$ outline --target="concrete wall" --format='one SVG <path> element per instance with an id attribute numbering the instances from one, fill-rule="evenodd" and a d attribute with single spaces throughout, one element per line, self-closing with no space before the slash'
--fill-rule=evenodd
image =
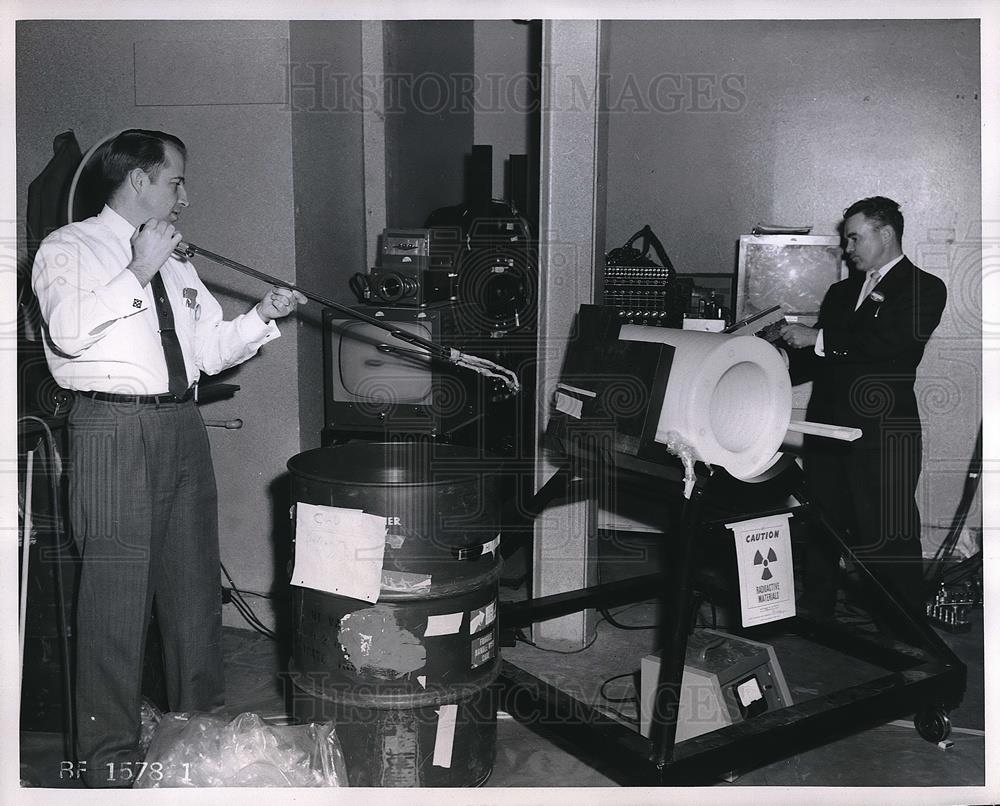
<path id="1" fill-rule="evenodd" d="M 283 101 L 289 27 L 287 22 L 21 21 L 17 28 L 17 194 L 22 211 L 28 182 L 47 164 L 55 134 L 73 128 L 84 151 L 107 133 L 134 126 L 166 130 L 178 134 L 189 145 L 188 188 L 191 205 L 180 223 L 185 238 L 220 254 L 294 281 L 296 273 L 291 120 Z M 226 374 L 225 380 L 242 386 L 234 399 L 206 405 L 203 412 L 208 419 L 243 418 L 243 430 L 210 429 L 220 500 L 220 530 L 223 561 L 241 587 L 266 592 L 275 578 L 273 524 L 287 518 L 287 501 L 274 498 L 274 483 L 285 471 L 285 461 L 300 450 L 297 324 L 281 323 L 283 337 L 264 348 L 257 358 Z M 267 291 L 267 286 L 201 259 L 194 261 L 230 318 L 246 310 Z M 226 622 L 244 624 L 227 606 Z M 178 63 L 171 54 L 184 55 Z"/>
<path id="2" fill-rule="evenodd" d="M 530 26 L 510 20 L 477 20 L 474 24 L 475 72 L 478 82 L 475 94 L 474 140 L 476 144 L 493 146 L 493 198 L 504 199 L 508 189 L 505 185 L 506 163 L 510 154 L 525 154 L 537 159 L 537 143 L 532 142 L 533 135 L 537 140 L 537 131 L 533 131 L 533 112 L 537 118 L 537 70 L 532 57 L 532 31 Z"/>
<path id="3" fill-rule="evenodd" d="M 978 248 L 981 227 L 980 146 L 980 41 L 977 21 L 895 20 L 887 21 L 616 21 L 610 24 L 607 244 L 620 244 L 642 225 L 650 222 L 680 272 L 733 271 L 738 238 L 757 223 L 812 224 L 814 234 L 834 234 L 843 208 L 858 198 L 881 193 L 902 203 L 906 220 L 903 249 L 919 265 L 947 281 L 950 303 L 921 365 L 918 388 L 926 434 L 924 471 L 919 494 L 925 525 L 925 552 L 932 551 L 945 533 L 957 506 L 981 414 L 981 312 Z"/>
<path id="4" fill-rule="evenodd" d="M 300 285 L 336 302 L 352 305 L 359 303 L 348 283 L 354 274 L 368 269 L 365 251 L 365 214 L 362 124 L 362 109 L 366 101 L 361 86 L 361 23 L 356 21 L 290 22 L 290 41 L 293 88 L 291 96 L 295 202 L 295 233 L 297 274 Z M 299 317 L 299 414 L 303 449 L 318 447 L 324 420 L 322 324 L 322 306 L 311 302 Z"/>
<path id="5" fill-rule="evenodd" d="M 464 157 L 471 152 L 473 141 L 473 24 L 471 20 L 406 20 L 386 22 L 383 27 L 385 70 L 388 84 L 385 102 L 386 186 L 386 225 L 391 228 L 421 228 L 429 213 L 438 208 L 460 204 L 464 198 Z"/>

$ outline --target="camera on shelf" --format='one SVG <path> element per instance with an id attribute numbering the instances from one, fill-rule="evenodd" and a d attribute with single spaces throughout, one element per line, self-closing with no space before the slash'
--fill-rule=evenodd
<path id="1" fill-rule="evenodd" d="M 438 208 L 428 213 L 422 229 L 384 229 L 374 265 L 367 274 L 357 273 L 350 284 L 361 302 L 370 305 L 417 308 L 444 305 L 453 307 L 458 330 L 465 335 L 534 343 L 537 315 L 538 249 L 528 218 L 520 212 L 528 208 L 528 167 L 525 155 L 510 155 L 509 200 L 492 199 L 492 146 L 476 145 L 466 163 L 466 198 L 461 204 Z"/>
<path id="2" fill-rule="evenodd" d="M 398 230 L 386 229 L 380 237 L 380 247 L 376 265 L 372 267 L 362 286 L 362 295 L 365 302 L 372 304 L 384 304 L 409 307 L 421 307 L 432 304 L 455 301 L 457 275 L 453 264 L 445 257 L 431 254 L 431 231 L 424 229 Z"/>
<path id="3" fill-rule="evenodd" d="M 463 303 L 463 317 L 470 331 L 500 337 L 516 331 L 533 328 L 536 315 L 536 296 L 537 276 L 533 255 L 526 246 L 519 244 L 504 244 L 488 245 L 482 244 L 464 252 L 459 266 L 457 286 L 459 300 Z"/>
<path id="4" fill-rule="evenodd" d="M 481 203 L 442 208 L 431 213 L 425 223 L 431 233 L 431 256 L 455 267 L 457 299 L 461 306 L 460 321 L 464 332 L 487 335 L 493 338 L 506 337 L 515 332 L 526 334 L 533 331 L 536 314 L 537 264 L 537 245 L 532 241 L 529 223 L 508 203 L 490 199 Z"/>

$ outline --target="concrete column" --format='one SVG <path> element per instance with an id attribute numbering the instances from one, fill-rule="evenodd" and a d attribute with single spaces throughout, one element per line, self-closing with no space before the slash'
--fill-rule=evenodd
<path id="1" fill-rule="evenodd" d="M 573 318 L 580 304 L 593 302 L 595 268 L 603 262 L 604 177 L 606 116 L 601 113 L 601 78 L 606 60 L 600 20 L 556 20 L 544 22 L 542 38 L 542 95 L 540 161 L 540 250 L 537 433 L 543 434 L 549 418 L 550 402 L 559 377 Z M 590 501 L 552 506 L 536 518 L 534 536 L 533 596 L 542 596 L 585 587 L 591 580 L 592 546 L 596 536 L 596 504 Z M 533 640 L 567 649 L 581 647 L 593 636 L 593 611 L 584 611 L 534 625 Z M 539 489 L 556 468 L 547 456 L 540 451 L 535 461 L 535 489 Z"/>
<path id="2" fill-rule="evenodd" d="M 365 213 L 366 247 L 367 265 L 359 271 L 365 271 L 375 264 L 378 247 L 378 237 L 386 228 L 386 178 L 385 101 L 382 89 L 384 70 L 383 22 L 379 20 L 361 21 L 361 52 L 363 77 L 375 91 L 369 96 L 376 100 L 371 108 L 365 106 L 362 120 L 363 134 Z"/>

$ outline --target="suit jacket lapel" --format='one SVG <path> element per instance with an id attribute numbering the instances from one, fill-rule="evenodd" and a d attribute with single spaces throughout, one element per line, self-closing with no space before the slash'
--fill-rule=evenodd
<path id="1" fill-rule="evenodd" d="M 910 283 L 914 267 L 905 256 L 901 261 L 894 266 L 886 277 L 882 279 L 862 302 L 854 313 L 859 314 L 895 296 Z M 871 298 L 876 292 L 883 297 L 882 302 L 877 302 Z M 864 276 L 862 276 L 861 283 L 855 287 L 856 293 L 860 293 L 861 286 L 864 282 Z"/>
<path id="2" fill-rule="evenodd" d="M 845 301 L 845 308 L 847 308 L 847 318 L 849 319 L 854 316 L 861 310 L 862 306 L 857 304 L 858 297 L 867 278 L 865 273 L 854 272 L 850 277 L 846 286 Z"/>

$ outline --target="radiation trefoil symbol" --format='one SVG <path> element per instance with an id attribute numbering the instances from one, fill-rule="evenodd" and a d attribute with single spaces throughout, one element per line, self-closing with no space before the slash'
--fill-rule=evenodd
<path id="1" fill-rule="evenodd" d="M 773 548 L 769 548 L 765 558 L 760 551 L 756 551 L 753 564 L 756 566 L 763 565 L 762 580 L 769 580 L 774 576 L 768 567 L 770 563 L 776 562 L 777 558 Z"/>

